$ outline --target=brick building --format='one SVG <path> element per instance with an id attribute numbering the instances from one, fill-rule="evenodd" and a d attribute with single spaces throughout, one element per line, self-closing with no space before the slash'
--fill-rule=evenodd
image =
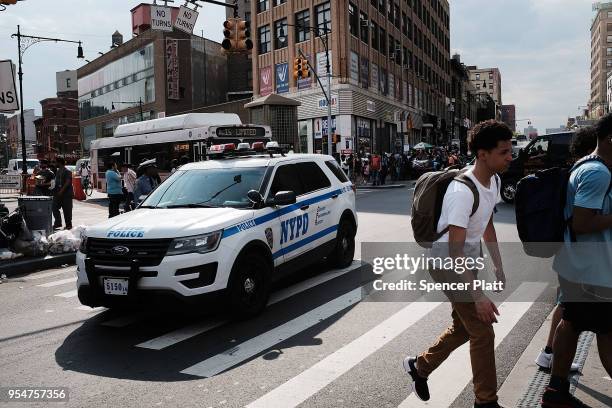
<path id="1" fill-rule="evenodd" d="M 502 105 L 501 109 L 502 111 L 502 121 L 508 125 L 512 130 L 514 132 L 516 132 L 516 109 L 515 105 Z"/>
<path id="2" fill-rule="evenodd" d="M 255 46 L 252 59 L 253 75 L 253 91 L 256 98 L 274 93 L 300 101 L 298 109 L 299 151 L 326 152 L 327 128 L 338 137 L 333 147 L 335 151 L 349 149 L 365 152 L 385 152 L 401 150 L 403 145 L 416 143 L 422 140 L 435 143 L 446 138 L 446 125 L 450 116 L 447 99 L 450 92 L 450 72 L 449 5 L 447 0 L 426 1 L 376 0 L 287 1 L 283 0 L 259 0 L 251 2 L 251 23 Z M 326 58 L 324 45 L 317 32 L 304 27 L 314 27 L 331 30 L 328 43 L 332 77 L 332 124 L 327 125 L 327 103 L 316 79 L 310 78 L 296 81 L 293 77 L 293 62 L 301 49 L 325 84 Z"/>

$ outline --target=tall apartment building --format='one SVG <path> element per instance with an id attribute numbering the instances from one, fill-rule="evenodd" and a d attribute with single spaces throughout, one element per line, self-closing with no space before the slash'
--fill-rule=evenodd
<path id="1" fill-rule="evenodd" d="M 468 69 L 470 72 L 470 81 L 474 84 L 477 93 L 486 93 L 492 98 L 496 105 L 495 112 L 495 120 L 501 120 L 502 95 L 501 80 L 501 75 L 498 68 L 488 68 L 480 69 L 475 66 L 469 66 Z"/>
<path id="2" fill-rule="evenodd" d="M 276 93 L 299 101 L 298 113 L 299 151 L 326 152 L 328 127 L 335 136 L 334 151 L 388 152 L 401 150 L 403 146 L 421 141 L 444 143 L 448 137 L 450 78 L 449 4 L 447 0 L 292 0 L 252 0 L 251 5 L 252 34 L 255 44 L 252 61 L 253 75 L 253 90 L 255 97 Z M 295 80 L 293 76 L 293 60 L 302 52 L 325 85 L 327 59 L 323 39 L 325 30 L 331 30 L 328 37 L 329 57 L 332 75 L 332 123 L 327 125 L 327 102 L 317 80 L 313 77 Z"/>
<path id="3" fill-rule="evenodd" d="M 607 82 L 608 73 L 612 71 L 612 2 L 603 2 L 594 4 L 596 13 L 591 26 L 591 89 L 589 105 L 591 118 L 598 118 L 607 112 L 607 103 L 606 98 Z"/>
<path id="4" fill-rule="evenodd" d="M 516 132 L 516 109 L 515 105 L 502 105 L 501 110 L 502 114 L 502 118 L 501 120 L 509 126 L 513 132 Z"/>

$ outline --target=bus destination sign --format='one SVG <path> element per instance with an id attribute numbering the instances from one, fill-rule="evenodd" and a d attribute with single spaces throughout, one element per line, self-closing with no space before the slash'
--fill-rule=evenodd
<path id="1" fill-rule="evenodd" d="M 237 138 L 248 137 L 265 137 L 265 127 L 219 127 L 216 131 L 217 137 L 233 137 Z"/>

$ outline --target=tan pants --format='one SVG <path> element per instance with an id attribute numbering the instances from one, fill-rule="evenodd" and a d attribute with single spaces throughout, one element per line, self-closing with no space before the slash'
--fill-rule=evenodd
<path id="1" fill-rule="evenodd" d="M 447 328 L 434 344 L 417 358 L 417 364 L 418 374 L 423 377 L 428 377 L 439 365 L 443 363 L 452 352 L 469 340 L 470 344 L 470 354 L 473 377 L 474 391 L 476 402 L 483 403 L 497 401 L 497 377 L 494 350 L 494 332 L 492 324 L 483 322 L 478 319 L 474 303 L 460 302 L 452 302 L 453 312 L 452 310 L 453 325 Z"/>

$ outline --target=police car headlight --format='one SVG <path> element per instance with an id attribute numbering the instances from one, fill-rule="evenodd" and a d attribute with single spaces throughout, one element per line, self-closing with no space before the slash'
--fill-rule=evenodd
<path id="1" fill-rule="evenodd" d="M 81 235 L 81 240 L 79 248 L 79 251 L 84 254 L 88 253 L 87 252 L 87 244 L 88 238 L 84 231 Z"/>
<path id="2" fill-rule="evenodd" d="M 191 253 L 207 253 L 216 250 L 220 242 L 223 230 L 219 230 L 211 233 L 187 237 L 176 238 L 171 243 L 167 252 L 167 255 L 177 255 Z"/>

